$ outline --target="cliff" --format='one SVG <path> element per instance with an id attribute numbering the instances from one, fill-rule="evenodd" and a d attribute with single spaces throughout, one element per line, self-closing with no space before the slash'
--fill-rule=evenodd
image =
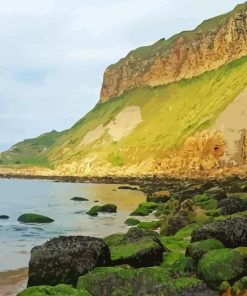
<path id="1" fill-rule="evenodd" d="M 145 86 L 155 86 L 169 83 L 183 79 L 187 79 L 201 74 L 210 70 L 216 69 L 220 66 L 246 55 L 247 51 L 247 3 L 237 6 L 232 12 L 205 21 L 193 31 L 180 33 L 167 40 L 161 40 L 150 46 L 142 47 L 130 52 L 126 57 L 122 59 L 117 63 L 108 67 L 105 72 L 99 101 L 103 102 L 111 98 L 119 96 L 128 90 Z"/>

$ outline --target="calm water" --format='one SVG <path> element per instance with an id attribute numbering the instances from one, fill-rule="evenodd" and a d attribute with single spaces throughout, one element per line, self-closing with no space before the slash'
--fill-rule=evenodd
<path id="1" fill-rule="evenodd" d="M 16 269 L 28 265 L 31 248 L 44 242 L 50 238 L 62 235 L 87 235 L 103 237 L 115 232 L 122 232 L 126 231 L 126 227 L 123 222 L 131 211 L 135 209 L 137 205 L 145 200 L 144 196 L 140 191 L 122 190 L 117 190 L 119 185 L 97 184 L 58 183 L 50 181 L 24 180 L 14 180 L 0 179 L 0 215 L 3 214 L 10 216 L 10 220 L 0 220 L 0 271 Z M 55 222 L 48 224 L 29 225 L 18 223 L 17 218 L 23 213 L 29 212 L 42 214 L 53 218 Z M 112 202 L 118 206 L 118 214 L 101 214 L 97 217 L 91 217 L 85 214 L 88 209 L 94 205 Z M 75 196 L 86 197 L 90 201 L 84 202 L 76 202 L 69 200 Z M 98 199 L 99 203 L 94 202 Z"/>

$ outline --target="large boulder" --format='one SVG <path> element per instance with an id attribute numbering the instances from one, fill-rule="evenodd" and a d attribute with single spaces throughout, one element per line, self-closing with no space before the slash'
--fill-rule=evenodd
<path id="1" fill-rule="evenodd" d="M 91 294 L 84 289 L 77 290 L 67 285 L 61 284 L 54 287 L 50 286 L 40 286 L 28 288 L 16 295 L 19 296 L 92 296 Z"/>
<path id="2" fill-rule="evenodd" d="M 241 217 L 239 218 L 230 218 L 225 220 L 212 223 L 201 226 L 197 229 L 192 232 L 192 242 L 214 238 L 220 241 L 227 247 L 233 248 L 240 246 L 247 246 L 247 217 Z"/>
<path id="3" fill-rule="evenodd" d="M 90 273 L 79 278 L 77 286 L 78 289 L 83 288 L 90 292 L 93 296 L 116 296 L 114 295 L 123 296 L 127 295 L 144 296 L 175 296 L 179 292 L 183 291 L 183 289 L 194 287 L 200 284 L 200 280 L 194 278 L 186 277 L 174 279 L 165 268 L 157 267 L 152 267 L 136 269 L 117 267 L 107 267 L 105 268 L 97 268 Z"/>
<path id="4" fill-rule="evenodd" d="M 163 258 L 164 247 L 163 246 L 158 238 L 156 233 L 150 230 L 146 230 L 138 228 L 130 228 L 126 234 L 114 234 L 109 236 L 104 239 L 106 243 L 109 247 L 111 252 L 111 257 L 113 265 L 127 264 L 134 267 L 142 267 L 158 265 L 162 262 Z"/>
<path id="5" fill-rule="evenodd" d="M 201 278 L 206 281 L 207 284 L 214 287 L 218 287 L 223 281 L 233 281 L 239 279 L 245 270 L 245 257 L 239 250 L 235 249 L 221 249 L 217 250 L 212 250 L 205 254 L 199 262 L 197 267 L 197 271 Z"/>
<path id="6" fill-rule="evenodd" d="M 22 223 L 50 223 L 54 221 L 54 220 L 46 216 L 41 215 L 32 213 L 26 213 L 19 216 L 17 220 Z"/>
<path id="7" fill-rule="evenodd" d="M 40 246 L 34 247 L 31 252 L 31 258 L 29 264 L 29 275 L 28 286 L 49 285 L 56 285 L 62 283 L 67 284 L 76 285 L 78 277 L 85 274 L 98 266 L 103 266 L 110 263 L 110 253 L 109 249 L 102 239 L 85 236 L 72 236 L 68 237 L 61 237 L 53 239 Z"/>

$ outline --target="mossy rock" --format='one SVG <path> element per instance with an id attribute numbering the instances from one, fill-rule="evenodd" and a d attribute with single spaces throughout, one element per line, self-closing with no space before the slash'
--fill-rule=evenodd
<path id="1" fill-rule="evenodd" d="M 193 224 L 190 224 L 180 229 L 175 235 L 177 237 L 182 238 L 186 238 L 190 237 L 192 233 L 195 229 L 199 228 L 199 224 L 195 223 L 191 223 Z"/>
<path id="2" fill-rule="evenodd" d="M 179 207 L 180 203 L 179 201 L 172 198 L 164 204 L 159 205 L 159 206 L 156 210 L 155 216 L 158 217 L 160 217 L 162 215 L 174 215 L 177 211 Z"/>
<path id="3" fill-rule="evenodd" d="M 16 295 L 19 296 L 93 296 L 83 288 L 77 290 L 68 285 L 61 284 L 53 287 L 51 286 L 39 286 L 28 288 Z"/>
<path id="4" fill-rule="evenodd" d="M 195 203 L 204 202 L 209 200 L 210 199 L 208 195 L 204 194 L 199 194 L 194 196 L 193 195 L 192 201 Z"/>
<path id="5" fill-rule="evenodd" d="M 186 256 L 180 252 L 166 252 L 168 253 L 164 253 L 163 259 L 164 257 L 162 264 L 160 265 L 166 268 L 172 267 L 174 264 L 175 263 L 180 259 L 184 258 Z"/>
<path id="6" fill-rule="evenodd" d="M 19 218 L 17 220 L 22 223 L 49 223 L 54 222 L 54 220 L 48 217 L 42 215 L 30 213 L 26 213 L 19 216 Z"/>
<path id="7" fill-rule="evenodd" d="M 93 206 L 88 212 L 85 213 L 91 216 L 97 216 L 99 212 L 106 213 L 116 213 L 117 211 L 117 206 L 113 204 L 106 204 L 102 206 L 95 205 L 97 206 Z"/>
<path id="8" fill-rule="evenodd" d="M 203 209 L 208 210 L 216 210 L 218 205 L 218 201 L 215 199 L 210 199 L 202 202 L 198 202 L 195 204 Z"/>
<path id="9" fill-rule="evenodd" d="M 148 195 L 147 200 L 148 202 L 163 203 L 167 202 L 171 197 L 171 195 L 169 191 L 167 190 L 163 190 L 161 191 L 155 192 L 151 195 Z"/>
<path id="10" fill-rule="evenodd" d="M 185 252 L 186 249 L 189 244 L 189 241 L 185 240 L 175 236 L 167 236 L 165 237 L 159 237 L 160 240 L 165 249 L 170 250 L 168 251 L 179 252 Z"/>
<path id="11" fill-rule="evenodd" d="M 130 228 L 126 234 L 114 234 L 107 237 L 104 240 L 110 249 L 112 263 L 115 265 L 127 264 L 134 267 L 141 267 L 158 265 L 162 262 L 163 258 L 164 247 L 158 239 L 156 234 L 153 231 L 136 228 Z"/>
<path id="12" fill-rule="evenodd" d="M 196 242 L 189 244 L 189 245 L 186 250 L 186 255 L 192 257 L 195 261 L 199 261 L 204 254 L 212 250 L 220 249 L 224 249 L 225 248 L 223 244 L 219 241 L 215 239 L 206 239 L 208 240 L 204 240 Z"/>
<path id="13" fill-rule="evenodd" d="M 130 216 L 148 216 L 150 212 L 149 209 L 140 205 L 139 204 L 138 208 L 131 213 Z"/>
<path id="14" fill-rule="evenodd" d="M 234 296 L 245 295 L 247 294 L 242 294 L 247 291 L 247 276 L 244 277 L 234 283 L 231 289 L 231 295 Z"/>
<path id="15" fill-rule="evenodd" d="M 137 219 L 131 218 L 127 218 L 129 219 L 126 219 L 124 223 L 129 226 L 135 226 L 139 224 L 141 222 Z"/>
<path id="16" fill-rule="evenodd" d="M 234 249 L 220 249 L 216 250 L 212 250 L 205 254 L 199 262 L 197 269 L 198 274 L 211 286 L 218 287 L 222 281 L 232 281 L 237 279 L 243 274 L 244 270 L 244 256 Z"/>
<path id="17" fill-rule="evenodd" d="M 141 203 L 139 206 L 146 208 L 150 211 L 148 212 L 151 212 L 160 206 L 159 205 L 159 204 L 155 202 L 143 202 L 145 203 Z"/>
<path id="18" fill-rule="evenodd" d="M 228 281 L 224 281 L 220 284 L 219 288 L 219 292 L 222 293 L 223 293 L 231 289 L 231 286 L 229 282 Z"/>
<path id="19" fill-rule="evenodd" d="M 158 221 L 149 221 L 145 222 L 140 222 L 138 225 L 139 228 L 145 229 L 149 229 L 154 230 L 158 228 L 159 228 L 160 224 L 160 222 Z"/>
<path id="20" fill-rule="evenodd" d="M 154 295 L 173 296 L 189 287 L 194 287 L 200 284 L 200 280 L 190 277 L 183 277 L 174 279 L 165 268 L 157 267 L 152 267 L 136 269 L 117 267 L 106 267 L 104 268 L 97 268 L 86 275 L 79 278 L 77 286 L 78 289 L 83 288 L 87 290 L 95 296 L 133 295 L 138 296 L 145 295 L 149 296 Z"/>
<path id="21" fill-rule="evenodd" d="M 176 273 L 182 275 L 189 273 L 194 272 L 196 267 L 192 258 L 190 257 L 186 257 L 184 256 L 182 257 L 176 261 L 174 263 L 172 266 L 170 266 L 171 271 Z"/>
<path id="22" fill-rule="evenodd" d="M 100 208 L 102 207 L 100 206 L 96 206 L 98 205 L 94 206 L 88 211 L 85 213 L 91 216 L 97 216 Z"/>

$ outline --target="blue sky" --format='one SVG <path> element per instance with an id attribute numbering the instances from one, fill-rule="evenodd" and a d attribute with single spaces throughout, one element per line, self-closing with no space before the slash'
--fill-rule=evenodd
<path id="1" fill-rule="evenodd" d="M 110 64 L 115 62 L 134 48 L 152 43 L 163 37 L 167 38 L 180 31 L 192 29 L 205 19 L 227 12 L 243 0 L 209 0 L 205 1 L 191 0 L 69 0 L 0 0 L 0 150 L 4 150 L 20 140 L 33 137 L 53 129 L 60 130 L 68 128 L 93 107 L 98 102 L 104 69 Z"/>

